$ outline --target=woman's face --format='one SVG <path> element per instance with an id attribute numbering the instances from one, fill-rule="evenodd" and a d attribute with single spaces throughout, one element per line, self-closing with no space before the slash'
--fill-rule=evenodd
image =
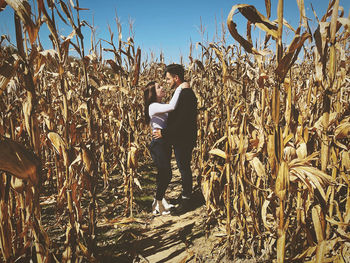
<path id="1" fill-rule="evenodd" d="M 160 102 L 165 95 L 166 95 L 163 87 L 158 84 L 160 83 L 155 83 L 155 89 L 158 102 L 159 100 Z"/>

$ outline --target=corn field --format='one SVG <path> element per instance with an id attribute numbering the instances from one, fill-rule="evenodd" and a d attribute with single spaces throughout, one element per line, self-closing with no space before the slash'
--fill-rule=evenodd
<path id="1" fill-rule="evenodd" d="M 225 246 L 227 258 L 255 258 L 262 262 L 350 262 L 350 105 L 349 50 L 350 21 L 338 0 L 330 1 L 326 14 L 321 18 L 317 17 L 318 27 L 313 33 L 308 24 L 303 0 L 298 0 L 300 23 L 296 30 L 283 19 L 283 0 L 278 0 L 277 21 L 270 21 L 271 3 L 265 0 L 267 18 L 252 5 L 238 4 L 228 11 L 227 26 L 231 38 L 206 44 L 197 43 L 201 55 L 196 58 L 189 54 L 189 63 L 186 67 L 186 76 L 198 99 L 198 142 L 193 154 L 192 167 L 205 199 L 207 215 L 206 230 L 209 236 L 213 224 L 225 225 L 226 233 L 219 244 Z M 82 27 L 93 28 L 81 18 L 84 10 L 77 1 L 50 1 L 36 0 L 32 7 L 26 0 L 0 0 L 0 13 L 5 7 L 14 9 L 16 45 L 7 45 L 8 36 L 1 36 L 0 69 L 0 262 L 13 262 L 35 258 L 36 262 L 96 262 L 96 236 L 98 212 L 97 193 L 109 187 L 111 174 L 117 171 L 124 193 L 121 217 L 135 218 L 134 197 L 135 188 L 140 188 L 139 172 L 140 164 L 151 163 L 147 147 L 150 140 L 150 131 L 143 121 L 142 87 L 152 80 L 161 80 L 165 65 L 162 56 L 159 61 L 141 60 L 141 50 L 130 36 L 126 42 L 121 39 L 121 26 L 117 19 L 118 40 L 110 28 L 110 39 L 96 42 L 92 36 L 88 53 L 83 40 Z M 63 225 L 65 234 L 64 248 L 56 249 L 52 247 L 52 240 L 42 223 L 42 197 L 46 189 L 57 208 L 55 220 Z M 43 50 L 38 32 L 45 24 L 49 30 L 53 48 Z M 234 15 L 239 12 L 247 19 L 247 37 L 242 36 L 237 30 Z M 254 26 L 266 34 L 263 46 L 253 46 L 250 29 Z M 56 20 L 62 20 L 72 28 L 69 36 L 59 36 Z M 289 30 L 294 36 L 290 43 L 283 43 L 282 30 Z M 72 48 L 80 57 L 74 58 L 68 54 Z M 103 53 L 112 54 L 113 59 L 103 60 Z"/>

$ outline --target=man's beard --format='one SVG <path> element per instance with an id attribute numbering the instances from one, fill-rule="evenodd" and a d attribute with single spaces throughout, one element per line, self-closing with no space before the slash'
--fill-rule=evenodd
<path id="1" fill-rule="evenodd" d="M 171 87 L 171 89 L 175 89 L 180 85 L 175 84 L 177 83 L 175 81 Z"/>

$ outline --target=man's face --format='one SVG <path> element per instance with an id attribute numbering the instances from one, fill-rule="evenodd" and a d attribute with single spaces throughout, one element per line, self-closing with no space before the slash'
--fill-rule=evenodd
<path id="1" fill-rule="evenodd" d="M 174 76 L 174 77 L 168 72 L 166 72 L 166 82 L 169 86 L 172 89 L 176 87 L 176 81 L 177 75 Z"/>

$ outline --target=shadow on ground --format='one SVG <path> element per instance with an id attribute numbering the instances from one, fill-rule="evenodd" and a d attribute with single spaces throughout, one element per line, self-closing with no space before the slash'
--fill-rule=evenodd
<path id="1" fill-rule="evenodd" d="M 140 210 L 144 204 L 144 211 L 149 211 L 144 217 L 145 225 L 130 225 L 128 229 L 122 229 L 110 236 L 111 240 L 97 249 L 98 259 L 101 262 L 148 262 L 148 257 L 153 257 L 152 262 L 172 262 L 173 259 L 185 252 L 195 239 L 204 236 L 205 232 L 202 226 L 198 225 L 199 220 L 195 210 L 203 206 L 204 202 L 203 196 L 199 188 L 194 191 L 192 202 L 191 211 L 181 216 L 173 216 L 169 215 L 161 217 L 153 217 L 148 208 L 150 202 L 139 202 Z M 112 230 L 104 229 L 99 229 L 99 235 L 105 237 L 109 235 L 104 232 Z M 153 261 L 155 257 L 157 260 Z M 199 217 L 203 218 L 201 215 Z"/>

